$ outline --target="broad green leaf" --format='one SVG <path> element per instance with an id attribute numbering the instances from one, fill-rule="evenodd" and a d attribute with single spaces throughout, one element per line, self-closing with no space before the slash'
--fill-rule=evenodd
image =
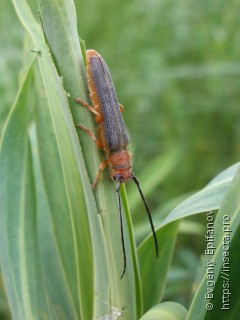
<path id="1" fill-rule="evenodd" d="M 4 135 L 0 153 L 0 178 L 1 182 L 0 187 L 0 215 L 1 219 L 0 230 L 1 260 L 5 286 L 7 293 L 12 313 L 13 319 L 33 319 L 36 315 L 36 310 L 40 310 L 38 319 L 44 319 L 45 314 L 51 314 L 49 302 L 45 293 L 38 242 L 36 235 L 37 228 L 36 221 L 36 209 L 35 184 L 28 131 L 32 115 L 29 109 L 29 105 L 34 101 L 31 96 L 32 67 L 30 67 L 22 84 L 20 91 L 13 109 L 12 109 Z M 69 311 L 67 304 L 63 304 L 61 309 Z"/>
<path id="2" fill-rule="evenodd" d="M 152 308 L 141 317 L 140 320 L 185 320 L 187 316 L 187 310 L 181 305 L 177 303 L 173 302 L 165 302 L 155 306 Z"/>
<path id="3" fill-rule="evenodd" d="M 236 164 L 220 174 L 209 183 L 204 189 L 183 202 L 166 217 L 157 231 L 157 235 L 160 248 L 160 258 L 163 251 L 164 258 L 153 263 L 154 259 L 154 252 L 153 239 L 152 235 L 149 236 L 139 245 L 140 268 L 144 273 L 142 271 L 142 281 L 144 301 L 144 311 L 160 300 L 165 283 L 168 269 L 172 255 L 174 241 L 178 227 L 178 223 L 172 224 L 171 222 L 196 213 L 218 208 L 221 200 L 230 184 L 232 179 L 236 172 L 240 164 Z M 166 229 L 164 229 L 169 226 L 172 226 L 172 230 L 173 234 Z M 162 280 L 156 282 L 156 278 Z M 154 275 L 156 271 L 158 275 Z M 170 238 L 167 237 L 171 234 Z M 168 243 L 166 240 L 168 238 Z"/>
<path id="4" fill-rule="evenodd" d="M 236 173 L 239 167 L 239 163 L 236 163 L 222 172 L 216 177 L 204 188 L 184 201 L 180 204 L 173 210 L 170 213 L 161 223 L 161 227 L 162 226 L 176 220 L 190 216 L 198 213 L 205 212 L 209 210 L 216 210 L 220 208 L 220 204 L 230 185 L 232 180 Z"/>
<path id="5" fill-rule="evenodd" d="M 133 318 L 141 312 L 141 295 L 137 264 L 135 254 L 135 247 L 130 239 L 132 238 L 131 223 L 126 202 L 122 201 L 124 205 L 128 223 L 127 225 L 124 218 L 124 235 L 127 252 L 127 273 L 121 281 L 120 278 L 123 266 L 123 259 L 121 243 L 119 217 L 114 186 L 106 173 L 102 175 L 102 179 L 94 193 L 97 203 L 98 211 L 101 215 L 106 242 L 108 259 L 107 260 L 110 272 L 108 276 L 109 282 L 104 281 L 101 286 L 109 290 L 108 297 L 95 297 L 95 303 L 102 305 L 102 300 L 108 301 L 110 309 L 111 305 L 121 308 L 127 305 L 131 305 L 125 317 Z M 63 84 L 65 89 L 69 94 L 69 101 L 73 117 L 75 123 L 80 122 L 95 132 L 95 125 L 93 121 L 93 117 L 88 110 L 76 103 L 74 99 L 77 97 L 89 102 L 88 96 L 86 93 L 86 77 L 84 64 L 78 38 L 75 8 L 72 1 L 56 0 L 51 2 L 44 0 L 40 0 L 40 13 L 43 25 L 43 29 L 55 63 L 59 74 L 63 77 Z M 98 151 L 95 144 L 87 134 L 78 130 L 80 140 L 88 173 L 91 181 L 94 181 L 100 164 L 103 158 L 103 153 Z M 96 240 L 94 248 L 94 256 L 98 257 L 101 253 Z M 92 237 L 94 237 L 94 229 L 92 229 Z M 100 313 L 96 311 L 96 316 Z M 133 277 L 133 269 L 135 274 Z"/>
<path id="6" fill-rule="evenodd" d="M 235 248 L 238 246 L 239 240 L 240 209 L 240 170 L 238 170 L 226 195 L 222 203 L 214 224 L 214 229 L 210 229 L 208 235 L 211 235 L 213 240 L 212 244 L 214 245 L 213 255 L 205 252 L 206 258 L 206 265 L 209 265 L 209 260 L 214 264 L 214 281 L 217 281 L 218 277 L 223 275 L 220 272 L 223 264 L 224 250 L 224 242 L 232 241 L 230 249 L 230 254 L 232 251 L 233 264 L 230 264 L 230 268 L 235 268 L 234 262 L 239 260 L 239 250 Z M 209 268 L 204 268 L 204 269 L 201 281 L 190 308 L 189 312 L 188 319 L 195 319 L 200 320 L 205 318 L 206 310 L 206 305 L 209 303 L 213 303 L 214 308 L 214 301 L 205 296 L 207 292 L 207 282 L 209 279 Z M 234 307 L 231 312 L 233 317 L 239 308 L 239 295 L 235 298 Z M 235 291 L 239 281 L 234 279 L 238 283 L 233 286 L 233 292 Z M 216 294 L 220 294 L 218 285 Z M 216 309 L 220 304 L 216 303 Z M 221 294 L 219 297 L 215 299 L 221 299 Z M 219 313 L 219 310 L 214 311 Z M 219 281 L 223 281 L 221 278 Z"/>
<path id="7" fill-rule="evenodd" d="M 188 198 L 175 207 L 169 214 L 166 208 L 158 214 L 156 210 L 153 215 L 154 221 L 160 220 L 159 226 L 160 228 L 169 223 L 173 221 L 187 217 L 198 213 L 205 212 L 209 210 L 216 210 L 219 208 L 221 201 L 225 194 L 231 182 L 239 167 L 239 163 L 236 163 L 222 172 L 217 176 L 204 188 L 198 192 L 192 195 Z M 149 233 L 149 228 L 146 220 L 137 225 L 136 232 L 137 240 L 141 239 Z M 172 202 L 169 206 L 172 207 Z M 161 219 L 162 215 L 165 218 Z M 176 201 L 179 202 L 179 199 Z"/>
<path id="8" fill-rule="evenodd" d="M 37 266 L 42 267 L 41 273 L 36 268 L 34 278 L 41 283 L 33 292 L 26 276 L 26 271 L 30 266 L 34 266 L 31 259 L 25 258 L 24 253 L 27 247 L 23 245 L 19 248 L 15 248 L 15 243 L 10 242 L 7 248 L 11 251 L 19 249 L 19 254 L 12 257 L 11 263 L 19 272 L 7 273 L 8 269 L 3 268 L 4 279 L 11 275 L 12 281 L 5 283 L 8 292 L 12 291 L 18 278 L 24 289 L 24 295 L 19 294 L 9 298 L 13 314 L 18 315 L 15 319 L 28 319 L 45 317 L 54 319 L 69 318 L 92 318 L 93 290 L 99 289 L 93 285 L 93 261 L 95 257 L 92 254 L 92 241 L 89 230 L 87 209 L 96 219 L 91 223 L 95 223 L 95 239 L 98 239 L 98 247 L 102 254 L 102 260 L 97 269 L 99 278 L 103 280 L 106 267 L 105 244 L 102 231 L 102 225 L 96 214 L 96 209 L 94 201 L 91 197 L 91 189 L 89 185 L 76 134 L 68 107 L 66 96 L 59 78 L 50 59 L 40 27 L 35 21 L 28 7 L 24 1 L 14 2 L 15 8 L 20 18 L 30 32 L 36 47 L 42 53 L 38 55 L 40 68 L 45 90 L 40 91 L 47 96 L 41 110 L 44 123 L 38 122 L 39 115 L 30 123 L 19 122 L 16 118 L 10 118 L 3 140 L 3 145 L 9 145 L 9 132 L 12 122 L 16 129 L 10 131 L 13 137 L 18 136 L 18 130 L 22 128 L 29 133 L 32 153 L 33 157 L 25 159 L 27 181 L 30 175 L 32 165 L 34 169 L 34 177 L 40 179 L 36 183 L 36 196 L 34 207 L 28 204 L 27 213 L 37 224 L 34 230 L 35 239 L 31 239 L 32 243 L 37 242 L 41 261 Z M 8 192 L 4 198 L 2 214 L 9 215 L 19 215 L 15 208 L 8 209 L 8 203 L 15 203 L 14 195 L 19 194 L 19 190 L 24 194 L 29 194 L 31 189 L 28 184 L 25 188 L 17 188 L 8 174 L 12 168 L 11 163 L 7 161 L 7 169 L 3 165 L 4 182 L 11 192 Z M 11 241 L 11 233 L 16 232 L 20 235 L 25 234 L 25 230 L 23 224 L 11 224 L 9 233 L 4 233 L 4 241 Z M 43 307 L 36 293 L 45 295 L 49 307 Z M 21 303 L 21 296 L 31 297 L 36 303 Z M 9 159 L 10 150 L 2 149 L 1 154 L 3 159 Z M 7 265 L 8 259 L 7 254 L 1 254 L 1 259 L 3 266 Z M 32 103 L 25 104 L 26 108 L 25 114 L 28 114 L 34 104 Z M 34 122 L 37 118 L 37 125 L 41 124 L 39 132 L 35 133 Z M 17 183 L 25 183 L 21 176 L 17 176 Z M 25 137 L 19 136 L 19 145 L 23 144 Z M 12 159 L 17 161 L 17 155 Z M 21 168 L 15 167 L 21 173 Z M 89 193 L 88 198 L 83 196 Z M 19 150 L 18 157 L 22 154 Z M 40 281 L 43 276 L 44 282 Z M 3 228 L 7 229 L 3 223 Z"/>
<path id="9" fill-rule="evenodd" d="M 75 10 L 72 1 L 57 1 L 49 3 L 49 1 L 41 0 L 40 5 L 40 12 L 42 20 L 44 32 L 60 75 L 63 76 L 63 81 L 66 91 L 70 93 L 70 97 L 69 101 L 71 106 L 75 123 L 80 122 L 94 131 L 92 116 L 85 108 L 75 103 L 74 98 L 80 97 L 87 102 L 86 90 L 85 73 L 78 37 Z M 133 254 L 131 254 L 129 246 L 130 244 L 126 230 L 131 229 L 130 221 L 128 218 L 128 226 L 124 223 L 125 236 L 125 241 L 127 248 L 127 273 L 121 281 L 120 276 L 122 272 L 123 262 L 122 249 L 120 239 L 120 229 L 117 202 L 113 183 L 109 181 L 108 176 L 104 174 L 101 181 L 97 187 L 96 195 L 98 210 L 101 215 L 106 240 L 109 268 L 111 271 L 109 275 L 109 283 L 106 282 L 106 275 L 101 278 L 97 277 L 98 281 L 101 280 L 102 291 L 104 286 L 108 289 L 109 303 L 120 308 L 129 304 L 132 307 L 128 309 L 129 317 L 135 317 L 136 307 L 137 300 L 140 304 L 141 299 L 135 297 L 140 295 L 138 277 L 133 277 L 133 267 L 137 275 L 136 261 L 133 265 L 132 259 L 134 256 L 134 246 L 131 246 Z M 80 139 L 83 150 L 84 157 L 91 181 L 94 181 L 99 165 L 102 159 L 102 153 L 100 157 L 95 144 L 84 132 L 79 132 Z M 94 256 L 101 255 L 96 242 Z M 138 312 L 140 314 L 141 304 L 138 305 Z M 102 303 L 97 296 L 96 303 Z M 108 301 L 108 296 L 101 300 Z M 92 236 L 94 236 L 94 230 L 92 230 Z M 54 15 L 55 19 L 51 19 Z M 125 212 L 128 212 L 127 207 Z M 96 264 L 97 269 L 99 264 Z"/>
<path id="10" fill-rule="evenodd" d="M 138 248 L 142 285 L 143 296 L 144 310 L 147 310 L 159 302 L 162 296 L 164 288 L 166 283 L 166 279 L 172 256 L 179 224 L 178 220 L 165 226 L 157 231 L 157 235 L 159 250 L 159 254 L 157 258 L 156 257 L 155 249 L 152 235 L 150 236 L 143 241 Z"/>
<path id="11" fill-rule="evenodd" d="M 72 147 L 68 140 L 68 135 L 63 131 L 64 123 L 58 113 L 51 115 L 51 106 L 46 98 L 39 101 L 36 113 L 36 125 L 31 125 L 30 135 L 32 150 L 32 154 L 34 165 L 34 175 L 38 183 L 36 187 L 37 193 L 39 218 L 38 220 L 39 236 L 41 240 L 41 244 L 40 248 L 43 261 L 43 266 L 47 288 L 51 295 L 53 300 L 57 300 L 59 293 L 63 296 L 63 288 L 68 291 L 72 298 L 77 313 L 75 317 L 82 318 L 91 315 L 92 311 L 93 270 L 94 258 L 92 255 L 92 244 L 90 233 L 89 222 L 87 218 L 87 208 L 89 205 L 85 200 L 80 178 L 83 174 L 84 167 L 82 163 L 78 169 L 77 157 L 75 157 Z M 97 238 L 99 236 L 99 247 L 102 251 L 104 258 L 104 243 L 101 234 L 101 223 L 95 230 Z M 88 303 L 88 311 L 80 305 Z M 41 87 L 40 83 L 37 86 L 40 92 Z M 54 89 L 49 85 L 52 93 Z M 104 265 L 104 260 L 100 268 Z M 82 170 L 80 176 L 80 167 Z"/>

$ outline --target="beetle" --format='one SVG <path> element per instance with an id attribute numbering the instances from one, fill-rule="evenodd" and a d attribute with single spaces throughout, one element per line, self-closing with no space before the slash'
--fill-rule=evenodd
<path id="1" fill-rule="evenodd" d="M 75 101 L 85 107 L 95 115 L 98 126 L 98 134 L 99 138 L 98 140 L 92 131 L 81 124 L 77 124 L 77 127 L 86 132 L 95 142 L 98 147 L 104 150 L 106 158 L 100 165 L 96 178 L 92 186 L 94 190 L 106 165 L 110 166 L 110 175 L 111 179 L 116 181 L 116 192 L 120 217 L 121 236 L 124 262 L 122 278 L 126 270 L 126 256 L 123 231 L 122 211 L 121 209 L 120 188 L 121 184 L 133 180 L 136 184 L 147 213 L 154 239 L 156 254 L 158 257 L 158 246 L 156 234 L 148 205 L 146 201 L 137 178 L 132 171 L 132 158 L 130 153 L 127 148 L 129 144 L 129 137 L 121 114 L 123 110 L 123 106 L 119 104 L 116 92 L 108 66 L 98 52 L 94 50 L 87 50 L 86 54 L 88 86 L 92 103 L 92 106 L 77 97 Z"/>

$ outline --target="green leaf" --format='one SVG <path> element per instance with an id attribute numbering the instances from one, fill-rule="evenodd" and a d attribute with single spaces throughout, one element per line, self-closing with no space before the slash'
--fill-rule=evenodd
<path id="1" fill-rule="evenodd" d="M 38 90 L 47 97 L 39 110 L 44 120 L 41 124 L 39 113 L 31 123 L 17 120 L 20 114 L 28 114 L 34 104 L 30 102 L 20 102 L 16 105 L 25 106 L 24 113 L 16 107 L 17 116 L 11 116 L 3 138 L 3 147 L 1 150 L 1 161 L 5 163 L 1 168 L 3 184 L 8 191 L 2 202 L 1 215 L 6 215 L 5 222 L 2 227 L 9 231 L 3 234 L 3 240 L 8 243 L 7 247 L 10 252 L 15 250 L 19 252 L 11 257 L 11 265 L 20 272 L 8 270 L 9 257 L 5 254 L 1 254 L 3 268 L 4 280 L 11 276 L 11 281 L 6 282 L 7 292 L 13 292 L 17 278 L 22 283 L 19 287 L 23 292 L 14 296 L 15 300 L 9 295 L 12 313 L 17 315 L 16 319 L 49 318 L 88 318 L 92 316 L 93 294 L 93 267 L 92 240 L 90 236 L 87 208 L 96 219 L 92 221 L 96 224 L 95 233 L 99 248 L 102 254 L 102 262 L 98 267 L 100 280 L 104 278 L 103 272 L 106 268 L 105 244 L 102 231 L 102 226 L 96 215 L 97 211 L 91 193 L 77 138 L 69 110 L 65 93 L 62 87 L 61 79 L 57 75 L 46 48 L 44 38 L 29 9 L 24 1 L 18 1 L 15 5 L 17 12 L 33 38 L 36 47 L 41 53 L 38 58 L 45 90 Z M 32 259 L 25 257 L 26 245 L 20 241 L 22 236 L 28 233 L 24 229 L 34 231 L 34 236 L 31 232 L 31 242 L 36 243 L 41 260 L 37 265 L 43 269 L 34 269 L 34 277 L 40 285 L 33 290 L 29 283 L 31 276 L 27 278 L 27 271 L 30 267 L 35 268 Z M 24 146 L 28 131 L 32 155 L 24 158 L 24 171 L 18 164 L 18 158 L 22 154 L 21 149 L 12 144 L 12 149 L 19 151 L 11 157 L 11 150 L 4 147 L 11 144 L 11 136 L 19 138 L 13 141 L 20 146 Z M 18 213 L 19 209 L 27 214 L 29 220 L 34 219 L 36 227 L 26 229 L 24 222 L 13 224 L 8 222 L 8 217 L 23 216 Z M 25 201 L 26 209 L 17 206 L 19 201 L 13 197 L 19 193 L 21 199 L 30 194 L 34 201 L 34 205 Z M 34 169 L 34 177 L 39 179 L 36 183 L 35 199 L 32 187 L 25 183 L 31 177 L 32 165 Z M 12 179 L 8 178 L 13 167 L 20 172 L 26 172 L 26 177 L 17 176 Z M 37 297 L 43 293 L 48 302 L 48 307 L 42 306 L 42 302 Z M 11 241 L 14 233 L 18 235 L 13 238 L 23 244 L 19 247 Z M 17 134 L 22 129 L 26 136 Z M 22 296 L 27 300 L 23 304 L 21 301 Z M 14 203 L 14 207 L 9 208 L 9 203 Z M 29 297 L 36 303 L 30 303 Z M 90 193 L 86 199 L 83 195 Z M 9 156 L 14 164 L 8 161 Z M 31 246 L 30 253 L 35 250 Z M 17 183 L 25 187 L 20 188 Z M 11 130 L 13 125 L 16 130 Z"/>
<path id="2" fill-rule="evenodd" d="M 216 210 L 220 208 L 220 204 L 230 185 L 232 180 L 236 173 L 239 167 L 239 163 L 236 163 L 222 172 L 210 182 L 207 186 L 184 201 L 180 204 L 173 210 L 170 213 L 163 221 L 160 226 L 162 226 L 176 220 L 190 216 L 198 213 L 205 212 L 209 210 Z"/>
<path id="3" fill-rule="evenodd" d="M 87 179 L 83 163 L 81 163 L 81 156 L 77 157 L 74 151 L 74 146 L 69 138 L 69 132 L 59 112 L 54 111 L 54 115 L 51 113 L 53 110 L 47 99 L 43 99 L 36 110 L 36 126 L 32 125 L 30 135 L 34 165 L 34 175 L 39 182 L 36 187 L 37 191 L 39 218 L 38 222 L 39 234 L 41 241 L 41 254 L 43 261 L 43 266 L 47 287 L 54 302 L 61 292 L 68 291 L 71 298 L 76 310 L 75 318 L 83 318 L 92 314 L 92 301 L 94 257 L 92 255 L 92 240 L 90 230 L 92 224 L 96 223 L 95 238 L 98 239 L 99 250 L 102 250 L 102 255 L 104 259 L 104 242 L 101 225 L 95 218 L 91 224 L 87 213 L 90 208 L 92 213 L 97 212 L 93 201 L 89 203 L 91 197 L 85 198 L 82 180 Z M 99 269 L 99 281 L 103 277 L 101 273 L 106 262 L 102 259 Z M 50 95 L 55 91 L 48 81 Z M 56 111 L 57 104 L 53 105 Z M 59 95 L 64 91 L 60 90 Z M 37 88 L 41 88 L 39 83 Z"/>
<path id="4" fill-rule="evenodd" d="M 102 305 L 102 301 L 108 301 L 110 309 L 111 304 L 120 308 L 131 304 L 127 315 L 130 319 L 141 313 L 141 295 L 135 247 L 130 239 L 132 238 L 132 229 L 127 202 L 122 201 L 127 219 L 127 223 L 124 216 L 124 235 L 127 254 L 127 273 L 121 281 L 120 278 L 123 266 L 123 259 L 120 232 L 119 216 L 114 185 L 109 179 L 108 175 L 105 172 L 93 195 L 96 199 L 98 211 L 103 224 L 104 236 L 106 240 L 108 269 L 110 272 L 108 275 L 109 282 L 104 281 L 100 286 L 105 287 L 106 294 L 100 299 L 95 296 L 95 305 Z M 75 124 L 79 122 L 90 128 L 94 132 L 97 128 L 89 111 L 75 102 L 75 98 L 79 97 L 85 101 L 89 101 L 86 83 L 86 74 L 78 38 L 75 8 L 72 1 L 55 0 L 51 2 L 44 0 L 40 0 L 40 13 L 43 25 L 44 32 L 59 74 L 63 77 L 64 86 L 69 95 L 69 101 Z M 100 164 L 103 159 L 103 153 L 98 151 L 94 142 L 85 133 L 78 130 L 79 137 L 87 170 L 90 177 L 90 181 L 94 181 Z M 98 257 L 101 253 L 96 240 L 94 247 L 94 256 Z M 92 235 L 94 238 L 94 229 L 92 229 Z M 100 316 L 98 311 L 95 316 Z"/>
<path id="5" fill-rule="evenodd" d="M 41 268 L 38 243 L 36 236 L 36 209 L 35 186 L 28 133 L 31 114 L 28 108 L 31 101 L 32 103 L 31 92 L 32 68 L 31 66 L 24 80 L 15 104 L 11 112 L 2 142 L 0 153 L 0 177 L 1 181 L 0 188 L 1 203 L 0 212 L 1 218 L 0 231 L 1 259 L 3 276 L 13 317 L 15 319 L 31 319 L 35 317 L 37 308 L 40 312 L 39 319 L 44 319 L 44 313 L 50 313 L 50 307 L 45 294 L 45 290 Z"/>
<path id="6" fill-rule="evenodd" d="M 173 302 L 165 302 L 158 305 L 157 305 L 151 309 L 140 318 L 140 320 L 175 320 L 173 319 L 180 320 L 185 320 L 187 316 L 187 310 L 181 305 L 177 303 Z"/>
<path id="7" fill-rule="evenodd" d="M 140 265 L 142 285 L 144 308 L 145 312 L 147 310 L 160 301 L 166 283 L 166 279 L 172 256 L 174 246 L 179 224 L 179 222 L 174 222 L 169 224 L 162 228 L 157 231 L 157 236 L 159 248 L 159 254 L 156 259 L 156 256 L 153 239 L 152 235 L 146 238 L 140 245 L 138 249 Z"/>
<path id="8" fill-rule="evenodd" d="M 209 241 L 211 245 L 214 245 L 213 254 L 205 253 L 206 257 L 206 264 L 208 266 L 209 260 L 213 263 L 214 275 L 214 279 L 210 279 L 216 281 L 221 274 L 220 273 L 223 263 L 224 252 L 225 252 L 223 243 L 227 243 L 228 247 L 231 240 L 230 255 L 232 251 L 233 264 L 230 263 L 230 268 L 234 271 L 235 266 L 234 262 L 239 260 L 239 250 L 237 249 L 239 242 L 240 207 L 240 171 L 239 169 L 222 203 L 214 224 L 214 229 L 210 229 L 211 233 L 207 233 L 207 235 L 212 237 Z M 204 268 L 204 269 L 200 284 L 192 302 L 189 312 L 188 319 L 205 319 L 206 307 L 207 303 L 213 303 L 213 308 L 215 308 L 214 301 L 205 296 L 207 292 L 207 282 L 209 279 L 209 268 Z M 239 298 L 235 297 L 235 303 L 230 315 L 234 316 L 239 308 Z M 233 286 L 233 294 L 238 286 L 239 281 L 234 279 L 237 282 L 235 286 L 232 281 L 231 283 Z M 221 293 L 220 295 L 218 284 L 216 288 L 217 292 L 220 296 L 216 296 L 215 299 L 221 299 Z M 216 303 L 216 307 L 218 307 L 220 303 Z M 219 312 L 219 308 L 214 312 Z M 221 278 L 219 281 L 223 281 Z M 225 313 L 221 313 L 222 316 Z M 231 262 L 231 255 L 230 260 Z"/>
<path id="9" fill-rule="evenodd" d="M 143 292 L 144 310 L 148 309 L 159 301 L 162 295 L 166 280 L 167 272 L 171 261 L 173 248 L 180 219 L 193 214 L 219 207 L 220 202 L 230 183 L 240 164 L 236 164 L 220 174 L 215 178 L 202 190 L 181 203 L 162 221 L 160 228 L 157 230 L 157 234 L 160 251 L 159 259 L 155 260 L 154 255 L 153 236 L 150 235 L 140 244 L 139 249 L 140 267 L 141 271 Z M 159 282 L 155 280 L 159 278 Z M 178 223 L 171 223 L 175 221 Z"/>
<path id="10" fill-rule="evenodd" d="M 144 310 L 148 309 L 159 301 L 160 301 L 166 280 L 167 273 L 170 263 L 175 239 L 180 219 L 196 213 L 218 208 L 222 198 L 226 192 L 239 166 L 239 164 L 237 163 L 220 174 L 216 177 L 202 190 L 180 204 L 165 218 L 157 232 L 158 241 L 160 249 L 160 254 L 158 259 L 154 262 L 154 252 L 153 239 L 152 235 L 149 236 L 140 244 L 139 249 L 140 267 L 141 271 L 143 292 Z M 177 223 L 171 223 L 175 221 Z"/>

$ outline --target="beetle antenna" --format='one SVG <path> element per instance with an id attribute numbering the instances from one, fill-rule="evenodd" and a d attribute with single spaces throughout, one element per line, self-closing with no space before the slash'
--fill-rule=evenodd
<path id="1" fill-rule="evenodd" d="M 121 182 L 119 179 L 117 182 L 116 191 L 118 202 L 118 206 L 120 217 L 120 222 L 121 234 L 121 238 L 123 254 L 124 261 L 123 270 L 122 274 L 120 278 L 122 279 L 125 273 L 126 269 L 126 255 L 124 239 L 123 226 L 122 212 L 121 208 L 120 191 Z"/>
<path id="2" fill-rule="evenodd" d="M 145 199 L 145 198 L 141 189 L 140 184 L 137 178 L 133 175 L 132 178 L 135 183 L 136 184 L 140 194 L 143 202 L 145 206 L 146 212 L 147 210 L 148 217 L 151 227 L 152 232 L 154 239 L 155 246 L 156 252 L 156 257 L 158 257 L 158 244 L 156 234 L 153 223 L 150 211 Z"/>

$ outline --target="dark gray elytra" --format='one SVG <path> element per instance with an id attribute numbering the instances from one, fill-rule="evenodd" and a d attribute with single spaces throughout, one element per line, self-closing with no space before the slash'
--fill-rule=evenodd
<path id="1" fill-rule="evenodd" d="M 99 100 L 103 118 L 103 124 L 104 132 L 106 143 L 110 152 L 113 153 L 122 149 L 126 149 L 129 143 L 129 139 L 122 117 L 119 107 L 119 103 L 117 97 L 114 85 L 108 67 L 105 62 L 101 57 L 92 57 L 90 61 L 90 69 L 97 94 Z"/>

